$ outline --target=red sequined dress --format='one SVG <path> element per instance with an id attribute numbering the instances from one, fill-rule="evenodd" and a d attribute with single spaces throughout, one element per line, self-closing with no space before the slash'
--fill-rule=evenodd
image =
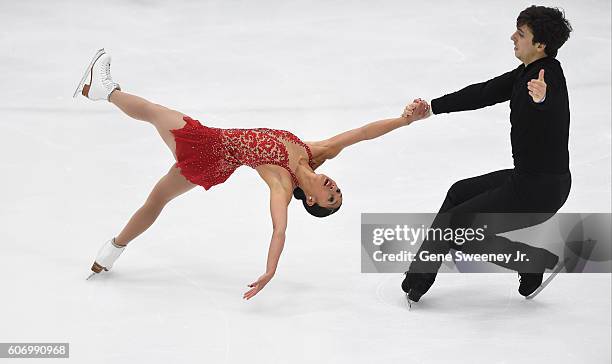
<path id="1" fill-rule="evenodd" d="M 277 165 L 287 170 L 291 176 L 294 186 L 298 187 L 298 182 L 294 172 L 290 167 L 290 155 L 305 150 L 308 156 L 309 164 L 313 168 L 312 154 L 308 146 L 297 137 L 288 131 L 264 128 L 248 129 L 224 129 L 204 126 L 197 120 L 184 115 L 183 120 L 187 123 L 181 128 L 172 130 L 176 143 L 177 166 L 181 169 L 181 174 L 191 182 L 202 186 L 207 190 L 213 186 L 225 182 L 238 167 L 245 165 L 254 168 L 261 165 L 270 164 Z"/>

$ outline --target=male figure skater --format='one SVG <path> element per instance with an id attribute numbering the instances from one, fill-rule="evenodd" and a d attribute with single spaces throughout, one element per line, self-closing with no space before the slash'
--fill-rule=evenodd
<path id="1" fill-rule="evenodd" d="M 544 213 L 545 218 L 538 221 L 531 219 L 510 219 L 496 222 L 488 233 L 496 234 L 538 224 L 552 216 L 565 202 L 569 194 L 571 182 L 569 167 L 568 139 L 570 118 L 567 86 L 561 65 L 556 58 L 558 49 L 566 42 L 573 28 L 560 9 L 540 6 L 532 6 L 520 12 L 516 24 L 516 30 L 512 35 L 515 56 L 522 62 L 517 68 L 485 82 L 474 84 L 431 101 L 431 113 L 436 114 L 478 109 L 510 100 L 511 139 L 514 167 L 458 181 L 451 186 L 432 226 L 447 226 L 449 220 L 442 215 L 457 215 L 472 216 L 476 213 Z M 510 241 L 503 237 L 495 236 L 481 244 L 467 243 L 461 246 L 432 239 L 425 239 L 419 250 L 434 253 L 446 253 L 452 248 L 468 253 L 487 251 L 510 251 L 528 250 L 538 268 L 519 264 L 505 267 L 519 271 L 520 280 L 519 291 L 523 296 L 530 296 L 542 283 L 544 268 L 552 269 L 558 262 L 557 256 L 545 250 Z M 416 302 L 427 292 L 433 283 L 441 263 L 421 261 L 417 259 L 410 266 L 402 285 L 409 299 Z M 451 218 L 453 227 L 470 227 L 474 220 Z M 405 109 L 406 114 L 424 100 L 416 100 Z"/>

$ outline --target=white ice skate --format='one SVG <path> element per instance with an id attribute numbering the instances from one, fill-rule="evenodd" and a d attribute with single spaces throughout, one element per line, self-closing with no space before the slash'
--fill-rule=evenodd
<path id="1" fill-rule="evenodd" d="M 91 61 L 85 71 L 72 97 L 76 97 L 79 92 L 84 96 L 93 101 L 100 100 L 108 100 L 112 91 L 121 89 L 118 83 L 113 82 L 110 71 L 111 56 L 105 52 L 104 47 L 95 53 Z M 86 84 L 87 80 L 90 83 Z"/>
<path id="2" fill-rule="evenodd" d="M 119 246 L 115 244 L 115 237 L 106 242 L 100 249 L 91 268 L 92 272 L 93 271 L 87 279 L 87 280 L 96 274 L 98 274 L 103 271 L 107 271 L 111 269 L 113 265 L 125 249 L 125 246 Z"/>

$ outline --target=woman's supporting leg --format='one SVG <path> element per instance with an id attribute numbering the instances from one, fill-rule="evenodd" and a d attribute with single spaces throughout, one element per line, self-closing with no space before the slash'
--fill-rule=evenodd
<path id="1" fill-rule="evenodd" d="M 153 188 L 144 204 L 136 211 L 127 224 L 115 239 L 115 244 L 122 246 L 126 245 L 150 227 L 157 218 L 167 203 L 176 197 L 190 190 L 196 186 L 187 180 L 180 173 L 178 168 L 175 163 L 166 175 L 163 176 Z"/>
<path id="2" fill-rule="evenodd" d="M 171 151 L 176 161 L 176 146 L 173 134 L 169 131 L 172 129 L 179 129 L 184 126 L 183 114 L 179 112 L 151 102 L 145 99 L 119 90 L 114 90 L 109 97 L 109 101 L 114 104 L 126 114 L 135 119 L 149 122 L 155 126 L 160 135 Z"/>

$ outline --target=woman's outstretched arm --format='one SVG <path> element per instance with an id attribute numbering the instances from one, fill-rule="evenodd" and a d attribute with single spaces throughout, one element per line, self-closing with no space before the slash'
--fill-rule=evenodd
<path id="1" fill-rule="evenodd" d="M 350 130 L 323 141 L 316 143 L 324 148 L 323 160 L 334 158 L 337 155 L 345 148 L 349 146 L 362 141 L 374 139 L 383 135 L 400 127 L 408 125 L 414 121 L 427 117 L 429 110 L 429 105 L 425 102 L 421 100 L 416 100 L 407 108 L 402 117 L 375 121 L 364 125 L 358 128 Z"/>
<path id="2" fill-rule="evenodd" d="M 274 276 L 285 242 L 285 233 L 287 225 L 287 208 L 292 196 L 290 191 L 286 191 L 284 188 L 280 187 L 271 187 L 270 194 L 270 209 L 273 225 L 273 231 L 268 253 L 266 268 L 266 272 L 262 275 L 254 282 L 248 285 L 251 289 L 244 294 L 243 298 L 248 300 L 258 293 Z"/>

